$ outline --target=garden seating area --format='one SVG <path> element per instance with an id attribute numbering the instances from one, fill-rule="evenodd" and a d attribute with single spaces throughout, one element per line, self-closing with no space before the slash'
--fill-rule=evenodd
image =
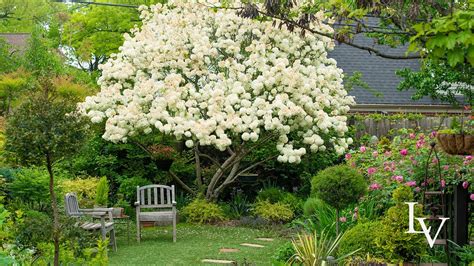
<path id="1" fill-rule="evenodd" d="M 227 265 L 378 266 L 445 265 L 474 266 L 474 82 L 474 3 L 470 1 L 325 1 L 268 1 L 101 0 L 81 1 L 58 0 L 0 0 L 0 265 L 93 265 Z"/>

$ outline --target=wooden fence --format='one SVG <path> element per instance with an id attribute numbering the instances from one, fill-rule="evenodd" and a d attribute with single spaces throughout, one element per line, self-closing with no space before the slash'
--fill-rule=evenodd
<path id="1" fill-rule="evenodd" d="M 367 134 L 372 136 L 376 136 L 379 138 L 399 129 L 405 128 L 418 129 L 422 131 L 429 132 L 442 128 L 445 128 L 450 126 L 454 118 L 452 117 L 441 117 L 423 117 L 419 119 L 396 119 L 398 120 L 390 119 L 377 119 L 373 118 L 359 119 L 354 119 L 350 120 L 349 124 L 355 126 L 356 130 L 355 137 L 359 138 Z"/>

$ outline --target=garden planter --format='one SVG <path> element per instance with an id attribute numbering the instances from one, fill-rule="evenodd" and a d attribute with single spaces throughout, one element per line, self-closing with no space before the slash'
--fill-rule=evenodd
<path id="1" fill-rule="evenodd" d="M 171 159 L 159 159 L 161 160 L 156 160 L 155 163 L 156 165 L 160 170 L 167 171 L 169 170 L 173 162 L 173 160 Z"/>
<path id="2" fill-rule="evenodd" d="M 438 141 L 445 152 L 452 155 L 470 155 L 474 154 L 474 135 L 458 134 L 438 134 L 437 137 Z"/>
<path id="3" fill-rule="evenodd" d="M 118 207 L 113 207 L 112 214 L 114 218 L 119 217 L 125 216 L 124 215 L 124 208 Z"/>
<path id="4" fill-rule="evenodd" d="M 143 227 L 153 227 L 155 226 L 155 222 L 153 221 L 141 221 L 142 228 Z"/>

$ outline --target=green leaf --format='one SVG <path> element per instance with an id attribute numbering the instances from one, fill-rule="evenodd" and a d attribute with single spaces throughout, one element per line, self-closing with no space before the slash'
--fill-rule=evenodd
<path id="1" fill-rule="evenodd" d="M 467 60 L 473 67 L 474 65 L 474 45 L 470 45 L 468 49 L 467 50 Z"/>
<path id="2" fill-rule="evenodd" d="M 464 54 L 463 50 L 457 49 L 458 50 L 453 50 L 453 51 L 448 53 L 447 56 L 448 62 L 451 67 L 453 67 L 459 63 L 462 63 L 464 60 Z"/>

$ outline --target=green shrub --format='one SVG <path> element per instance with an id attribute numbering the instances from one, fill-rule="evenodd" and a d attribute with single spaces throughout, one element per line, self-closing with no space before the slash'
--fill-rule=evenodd
<path id="1" fill-rule="evenodd" d="M 324 208 L 326 208 L 327 204 L 322 201 L 321 199 L 313 197 L 309 197 L 305 202 L 303 206 L 303 212 L 305 216 L 312 216 L 318 214 L 318 210 L 320 210 Z"/>
<path id="2" fill-rule="evenodd" d="M 44 210 L 45 208 L 49 208 L 50 197 L 49 196 L 49 177 L 47 171 L 40 168 L 24 168 L 19 171 L 15 173 L 13 180 L 8 185 L 8 191 L 10 196 L 15 203 L 28 204 L 32 208 L 38 210 Z"/>
<path id="3" fill-rule="evenodd" d="M 265 188 L 258 192 L 257 199 L 257 201 L 267 201 L 271 203 L 276 203 L 282 201 L 285 196 L 285 192 L 280 189 L 276 187 L 268 187 L 270 188 Z"/>
<path id="4" fill-rule="evenodd" d="M 95 201 L 95 203 L 98 207 L 99 206 L 107 207 L 108 201 L 109 186 L 108 183 L 107 179 L 105 176 L 101 178 L 97 186 Z"/>
<path id="5" fill-rule="evenodd" d="M 208 223 L 213 223 L 225 220 L 224 212 L 220 206 L 214 203 L 208 202 L 204 199 L 197 198 L 188 205 L 184 207 L 182 212 L 188 222 L 193 223 L 201 224 Z"/>
<path id="6" fill-rule="evenodd" d="M 426 253 L 427 247 L 426 240 L 423 234 L 407 234 L 409 221 L 408 205 L 404 204 L 401 200 L 413 198 L 413 193 L 409 187 L 401 186 L 396 189 L 393 193 L 394 200 L 396 201 L 396 205 L 388 209 L 381 223 L 382 225 L 376 232 L 376 237 L 375 242 L 377 246 L 381 251 L 385 259 L 394 262 L 404 261 L 406 262 L 417 261 Z M 416 206 L 414 212 L 415 217 L 422 217 L 422 210 L 420 206 Z M 415 230 L 420 231 L 421 229 L 419 224 L 415 224 Z"/>
<path id="7" fill-rule="evenodd" d="M 131 178 L 125 178 L 121 180 L 120 185 L 118 192 L 123 195 L 124 200 L 130 203 L 131 204 L 136 201 L 137 193 L 137 186 L 143 186 L 151 184 L 152 182 L 146 179 L 138 177 L 133 177 Z"/>
<path id="8" fill-rule="evenodd" d="M 273 204 L 276 203 L 282 203 L 288 205 L 295 214 L 301 214 L 302 210 L 303 201 L 299 198 L 292 194 L 293 193 L 286 192 L 276 187 L 270 187 L 261 190 L 257 196 L 257 201 L 267 201 Z"/>
<path id="9" fill-rule="evenodd" d="M 51 241 L 50 240 L 52 237 L 52 221 L 50 217 L 45 213 L 40 212 L 32 210 L 27 210 L 22 216 L 22 222 L 18 224 L 18 229 L 15 237 L 17 241 L 26 247 L 36 247 L 39 243 Z"/>
<path id="10" fill-rule="evenodd" d="M 345 232 L 344 236 L 341 240 L 338 251 L 338 255 L 344 255 L 349 253 L 355 250 L 360 249 L 354 256 L 358 256 L 365 257 L 368 253 L 372 256 L 378 253 L 378 250 L 375 243 L 376 234 L 374 233 L 381 229 L 381 222 L 377 221 L 371 221 L 369 222 L 359 223 L 347 231 Z"/>
<path id="11" fill-rule="evenodd" d="M 283 199 L 280 202 L 284 204 L 287 204 L 291 208 L 295 215 L 298 215 L 302 213 L 303 207 L 303 200 L 300 198 L 288 192 L 287 191 L 284 195 Z"/>
<path id="12" fill-rule="evenodd" d="M 286 262 L 295 254 L 295 250 L 293 245 L 292 242 L 288 241 L 279 247 L 277 249 L 272 257 L 275 261 L 280 262 Z"/>
<path id="13" fill-rule="evenodd" d="M 96 195 L 97 190 L 97 186 L 99 182 L 99 179 L 94 177 L 89 177 L 87 178 L 81 178 L 61 181 L 59 185 L 63 193 L 67 193 L 72 192 L 76 193 L 79 201 L 79 206 L 82 208 L 89 208 L 93 207 Z"/>
<path id="14" fill-rule="evenodd" d="M 276 203 L 271 203 L 265 200 L 266 201 L 257 201 L 254 208 L 254 214 L 270 222 L 276 223 L 281 222 L 285 222 L 289 221 L 294 217 L 294 213 L 291 209 L 289 205 L 278 202 Z"/>
<path id="15" fill-rule="evenodd" d="M 312 190 L 313 194 L 328 204 L 336 209 L 336 234 L 339 230 L 339 211 L 358 201 L 367 191 L 367 183 L 362 175 L 352 168 L 345 165 L 337 165 L 321 171 L 312 179 Z"/>

